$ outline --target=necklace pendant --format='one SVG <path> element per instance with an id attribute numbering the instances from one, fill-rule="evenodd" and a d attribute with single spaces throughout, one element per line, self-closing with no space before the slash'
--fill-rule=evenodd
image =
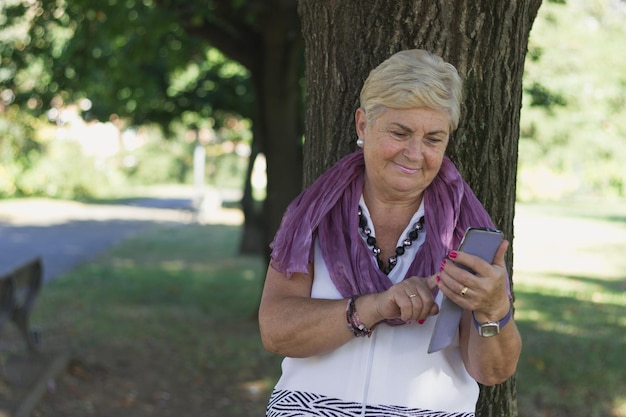
<path id="1" fill-rule="evenodd" d="M 372 235 L 372 231 L 368 226 L 367 218 L 363 214 L 361 207 L 359 206 L 358 211 L 359 225 L 359 229 L 361 233 L 365 238 L 367 245 L 371 247 L 372 252 L 374 255 L 379 269 L 387 275 L 391 272 L 397 264 L 399 255 L 400 257 L 406 252 L 406 248 L 412 246 L 412 244 L 419 236 L 419 232 L 424 228 L 424 218 L 423 216 L 416 222 L 408 233 L 406 238 L 402 241 L 402 246 L 398 246 L 395 250 L 395 255 L 388 258 L 388 264 L 386 267 L 380 257 L 382 250 L 376 244 L 376 238 Z"/>

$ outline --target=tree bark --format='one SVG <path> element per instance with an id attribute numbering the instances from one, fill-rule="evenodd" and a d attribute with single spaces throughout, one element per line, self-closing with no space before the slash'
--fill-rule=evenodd
<path id="1" fill-rule="evenodd" d="M 259 155 L 259 146 L 258 141 L 253 141 L 251 145 L 251 152 L 249 157 L 242 197 L 240 201 L 241 209 L 245 219 L 239 246 L 239 254 L 251 254 L 256 255 L 264 253 L 263 244 L 263 223 L 261 210 L 258 210 L 253 194 L 252 180 L 253 170 L 256 159 Z"/>
<path id="2" fill-rule="evenodd" d="M 515 208 L 517 156 L 524 62 L 530 30 L 542 0 L 470 2 L 462 0 L 369 0 L 366 8 L 360 0 L 346 0 L 339 2 L 316 0 L 300 0 L 299 8 L 305 44 L 305 67 L 307 90 L 305 121 L 304 183 L 308 185 L 341 157 L 355 149 L 354 113 L 357 107 L 360 89 L 369 71 L 393 53 L 403 49 L 425 48 L 441 56 L 456 67 L 465 83 L 464 96 L 460 125 L 453 135 L 448 153 L 493 218 L 494 222 L 512 240 Z M 476 416 L 517 416 L 515 381 L 514 377 L 496 387 L 481 387 Z M 513 253 L 512 246 L 507 255 L 509 274 L 512 279 Z"/>
<path id="3" fill-rule="evenodd" d="M 302 189 L 302 134 L 303 130 L 302 111 L 302 88 L 300 84 L 303 64 L 302 60 L 303 42 L 295 6 L 280 8 L 269 8 L 263 24 L 262 60 L 257 64 L 252 72 L 252 79 L 255 90 L 256 101 L 255 124 L 259 124 L 255 130 L 255 140 L 261 140 L 261 150 L 265 155 L 267 163 L 267 186 L 263 212 L 264 222 L 263 227 L 265 255 L 269 261 L 269 244 L 279 226 L 286 207 Z"/>

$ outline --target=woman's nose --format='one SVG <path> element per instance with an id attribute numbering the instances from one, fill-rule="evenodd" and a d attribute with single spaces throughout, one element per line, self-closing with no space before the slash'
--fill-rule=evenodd
<path id="1" fill-rule="evenodd" d="M 411 139 L 407 141 L 404 153 L 406 157 L 412 160 L 418 160 L 422 159 L 423 155 L 423 144 L 421 138 L 416 137 L 412 137 Z"/>

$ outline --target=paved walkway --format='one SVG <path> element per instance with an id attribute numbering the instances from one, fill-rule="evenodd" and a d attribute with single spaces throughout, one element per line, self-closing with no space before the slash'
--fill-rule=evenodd
<path id="1" fill-rule="evenodd" d="M 0 274 L 6 273 L 16 268 L 23 263 L 37 256 L 42 257 L 44 268 L 44 282 L 57 277 L 109 247 L 138 233 L 146 231 L 159 224 L 187 224 L 192 222 L 237 224 L 242 221 L 241 213 L 237 210 L 223 210 L 217 198 L 208 198 L 199 216 L 193 216 L 191 198 L 187 198 L 179 191 L 166 197 L 161 196 L 133 200 L 123 205 L 97 205 L 46 199 L 32 199 L 0 200 Z"/>

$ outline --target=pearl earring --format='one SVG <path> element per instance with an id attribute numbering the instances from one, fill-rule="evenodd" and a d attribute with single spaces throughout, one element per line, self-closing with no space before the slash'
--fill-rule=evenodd
<path id="1" fill-rule="evenodd" d="M 356 143 L 359 148 L 363 148 L 364 142 L 363 138 L 359 137 L 358 139 L 357 137 Z"/>

